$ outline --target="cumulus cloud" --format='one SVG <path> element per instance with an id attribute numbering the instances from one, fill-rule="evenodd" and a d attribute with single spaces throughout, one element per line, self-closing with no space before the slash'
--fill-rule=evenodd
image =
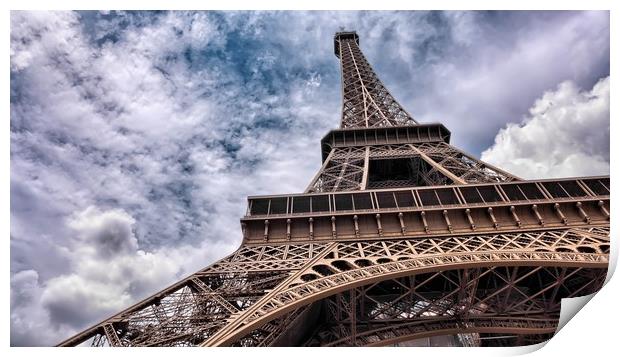
<path id="1" fill-rule="evenodd" d="M 96 207 L 90 206 L 85 211 L 77 213 L 67 224 L 76 231 L 79 238 L 98 253 L 105 257 L 131 252 L 137 250 L 137 240 L 132 231 L 132 225 L 136 222 L 133 218 L 123 210 L 112 210 L 105 212 L 100 212 Z"/>
<path id="2" fill-rule="evenodd" d="M 206 247 L 195 248 L 186 244 L 169 249 L 161 249 L 148 252 L 140 249 L 133 231 L 135 221 L 126 211 L 117 209 L 105 211 L 91 206 L 69 218 L 66 223 L 74 238 L 64 250 L 65 261 L 71 268 L 69 273 L 59 275 L 44 282 L 39 281 L 38 273 L 32 269 L 16 272 L 11 279 L 11 294 L 13 334 L 12 345 L 33 344 L 49 345 L 59 342 L 57 333 L 49 332 L 35 340 L 28 340 L 30 333 L 38 333 L 40 329 L 62 332 L 67 336 L 130 305 L 135 299 L 145 297 L 164 284 L 172 283 L 184 269 L 196 263 L 193 259 L 203 258 Z"/>
<path id="3" fill-rule="evenodd" d="M 402 93 L 400 99 L 416 119 L 425 122 L 443 122 L 452 132 L 452 143 L 476 155 L 490 146 L 495 135 L 508 121 L 520 118 L 543 92 L 565 80 L 570 80 L 583 88 L 591 88 L 598 79 L 609 75 L 609 11 L 573 12 L 569 11 L 551 12 L 539 12 L 538 17 L 524 11 L 500 12 L 449 12 L 445 16 L 427 17 L 417 20 L 431 28 L 402 41 L 400 46 L 418 49 L 409 56 L 401 56 L 399 61 L 380 61 L 375 68 L 382 72 L 392 92 Z M 382 53 L 391 53 L 391 49 L 385 48 Z M 403 33 L 416 31 L 404 29 Z"/>
<path id="4" fill-rule="evenodd" d="M 581 176 L 609 174 L 610 165 L 609 160 L 610 136 L 609 125 L 610 115 L 609 98 L 610 80 L 607 76 L 598 82 L 589 90 L 581 90 L 571 81 L 566 81 L 559 84 L 556 90 L 545 92 L 529 110 L 529 115 L 520 124 L 510 123 L 498 133 L 492 146 L 482 153 L 482 159 L 524 178 L 544 178 Z"/>
<path id="5" fill-rule="evenodd" d="M 10 336 L 12 346 L 28 346 L 39 345 L 44 346 L 52 344 L 60 335 L 69 333 L 73 330 L 60 327 L 51 328 L 50 318 L 48 310 L 40 304 L 41 295 L 43 290 L 40 285 L 39 276 L 37 272 L 33 270 L 24 270 L 12 274 L 10 281 L 11 292 L 10 296 L 11 314 L 10 312 L 11 324 Z M 35 339 L 33 331 L 38 332 Z"/>

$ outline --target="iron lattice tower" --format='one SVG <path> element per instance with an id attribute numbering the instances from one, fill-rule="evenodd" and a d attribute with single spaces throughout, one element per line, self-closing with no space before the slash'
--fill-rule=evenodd
<path id="1" fill-rule="evenodd" d="M 523 180 L 481 161 L 450 145 L 450 132 L 441 124 L 418 124 L 386 89 L 362 54 L 356 32 L 338 32 L 334 38 L 335 53 L 341 62 L 343 109 L 340 129 L 329 132 L 321 141 L 323 165 L 303 194 L 248 197 L 248 213 L 241 219 L 243 241 L 238 251 L 59 344 L 64 347 L 87 343 L 96 346 L 355 346 L 413 344 L 425 337 L 427 342 L 457 345 L 522 345 L 540 342 L 553 336 L 558 322 L 561 299 L 592 293 L 601 288 L 607 272 L 609 248 L 609 176 L 540 180 Z"/>

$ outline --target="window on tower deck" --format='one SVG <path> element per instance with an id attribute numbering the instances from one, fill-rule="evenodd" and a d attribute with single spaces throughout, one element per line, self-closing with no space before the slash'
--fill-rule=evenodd
<path id="1" fill-rule="evenodd" d="M 454 182 L 438 171 L 418 156 L 412 157 L 388 159 L 370 159 L 369 164 L 367 189 L 373 189 L 424 186 L 428 186 L 452 184 Z"/>

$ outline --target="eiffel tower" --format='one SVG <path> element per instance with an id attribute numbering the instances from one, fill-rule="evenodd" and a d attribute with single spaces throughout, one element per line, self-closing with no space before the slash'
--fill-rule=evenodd
<path id="1" fill-rule="evenodd" d="M 341 64 L 343 106 L 340 128 L 329 132 L 321 141 L 322 166 L 304 193 L 249 197 L 247 213 L 241 220 L 243 243 L 234 253 L 59 344 L 63 346 L 87 345 L 98 346 L 374 346 L 397 345 L 510 346 L 539 343 L 552 337 L 557 328 L 561 299 L 594 293 L 604 285 L 609 257 L 610 177 L 604 176 L 539 180 L 524 180 L 482 161 L 449 144 L 451 132 L 440 123 L 419 124 L 387 91 L 361 52 L 357 33 L 341 31 L 334 35 L 334 51 Z"/>

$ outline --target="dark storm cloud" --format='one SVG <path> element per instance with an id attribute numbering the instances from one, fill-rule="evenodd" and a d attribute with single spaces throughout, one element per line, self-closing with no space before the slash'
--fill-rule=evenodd
<path id="1" fill-rule="evenodd" d="M 359 32 L 363 51 L 394 96 L 420 121 L 446 123 L 456 144 L 477 155 L 492 145 L 501 127 L 537 116 L 528 111 L 544 93 L 566 93 L 583 101 L 565 106 L 577 112 L 589 106 L 583 95 L 609 73 L 609 12 L 333 12 L 12 12 L 11 22 L 11 345 L 49 345 L 232 251 L 241 240 L 238 220 L 244 213 L 246 195 L 302 191 L 320 166 L 319 140 L 328 129 L 337 127 L 341 108 L 339 66 L 332 47 L 332 35 L 342 26 Z M 579 150 L 574 156 L 602 157 L 603 167 L 608 157 L 604 153 Z M 604 115 L 593 115 L 599 126 L 604 126 Z M 503 143 L 489 152 L 507 149 Z"/>

